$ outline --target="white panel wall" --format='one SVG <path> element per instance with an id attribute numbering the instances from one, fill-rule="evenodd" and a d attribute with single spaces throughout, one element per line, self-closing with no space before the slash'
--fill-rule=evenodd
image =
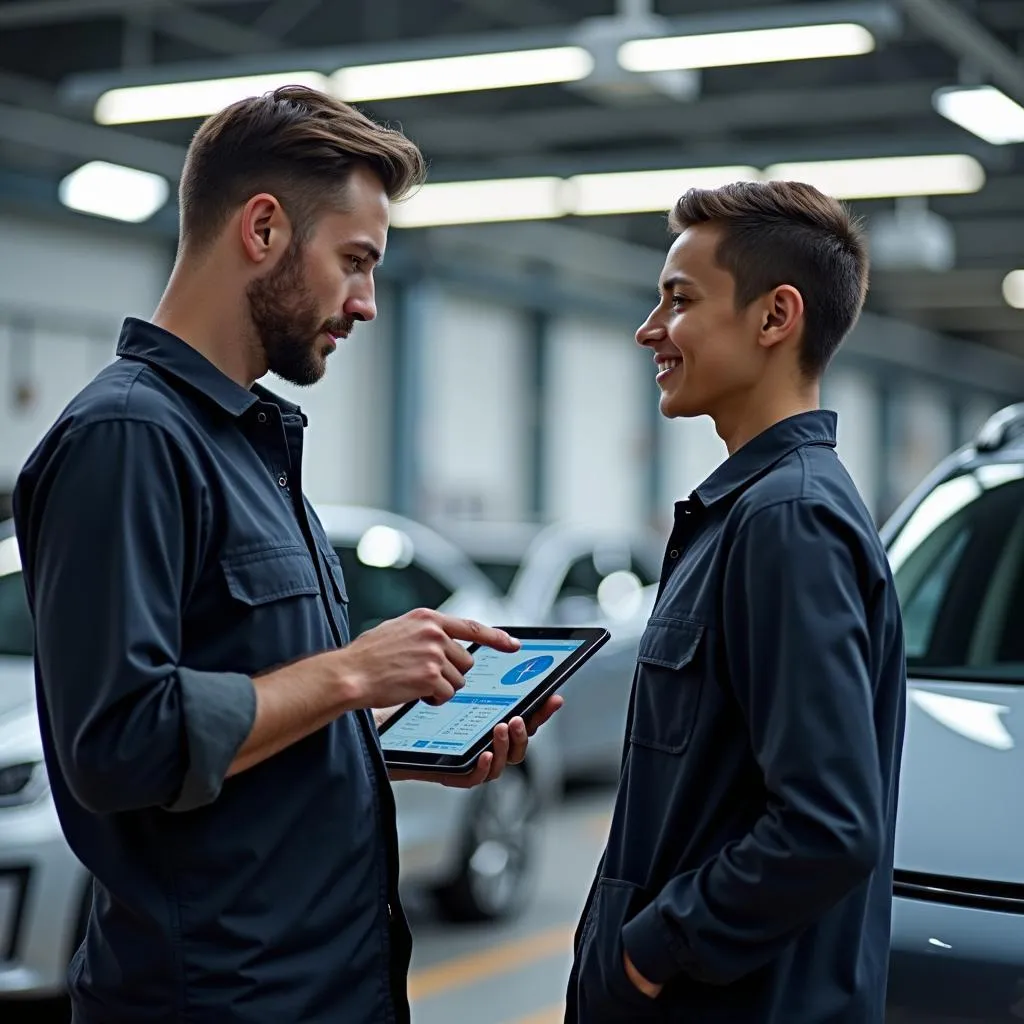
<path id="1" fill-rule="evenodd" d="M 603 323 L 564 319 L 552 324 L 549 352 L 546 422 L 545 485 L 550 518 L 610 525 L 634 526 L 646 521 L 646 500 L 650 453 L 648 429 L 650 400 L 649 355 L 636 347 L 630 329 L 611 327 Z"/>
<path id="2" fill-rule="evenodd" d="M 955 447 L 952 433 L 952 418 L 948 393 L 939 388 L 923 384 L 914 384 L 894 397 L 893 422 L 893 445 L 890 457 L 890 483 L 895 500 L 900 501 Z"/>
<path id="3" fill-rule="evenodd" d="M 440 291 L 434 296 L 421 357 L 422 373 L 420 454 L 422 510 L 428 517 L 455 515 L 502 520 L 518 519 L 526 515 L 529 490 L 529 433 L 526 418 L 529 381 L 527 319 L 518 311 L 454 292 Z"/>
<path id="4" fill-rule="evenodd" d="M 299 404 L 308 418 L 303 465 L 303 488 L 313 503 L 382 505 L 387 502 L 390 482 L 391 334 L 392 305 L 388 292 L 378 289 L 378 318 L 370 323 L 358 323 L 349 338 L 329 357 L 326 377 L 309 388 L 298 388 L 270 374 L 261 383 L 279 395 Z"/>
<path id="5" fill-rule="evenodd" d="M 880 395 L 874 379 L 870 374 L 840 365 L 830 370 L 824 383 L 822 404 L 838 414 L 838 454 L 849 472 L 869 510 L 877 516 L 879 508 L 881 437 Z"/>
<path id="6" fill-rule="evenodd" d="M 90 225 L 61 225 L 6 215 L 0 218 L 0 477 L 0 489 L 8 489 L 28 454 L 67 402 L 113 356 L 120 323 L 125 315 L 150 316 L 159 298 L 173 259 L 171 246 Z M 29 333 L 13 332 L 3 324 L 14 312 L 45 318 L 46 327 Z M 18 388 L 25 388 L 26 402 L 19 402 Z"/>
<path id="7" fill-rule="evenodd" d="M 975 437 L 977 432 L 991 416 L 1001 408 L 1003 404 L 994 398 L 978 395 L 969 399 L 965 405 L 961 419 L 961 434 L 957 441 L 958 445 L 972 441 Z"/>
<path id="8" fill-rule="evenodd" d="M 708 415 L 695 418 L 662 419 L 660 428 L 662 432 L 662 459 L 661 490 L 663 507 L 656 510 L 656 519 L 660 525 L 667 528 L 673 523 L 673 504 L 688 497 L 728 456 L 726 446 L 716 432 L 713 420 Z"/>

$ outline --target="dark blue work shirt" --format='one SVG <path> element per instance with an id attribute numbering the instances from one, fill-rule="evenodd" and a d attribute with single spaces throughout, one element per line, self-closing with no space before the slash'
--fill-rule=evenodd
<path id="1" fill-rule="evenodd" d="M 882 1024 L 888 964 L 894 825 L 905 710 L 905 669 L 901 615 L 885 552 L 869 514 L 835 452 L 835 414 L 818 410 L 783 420 L 740 448 L 677 509 L 657 602 L 642 638 L 629 715 L 622 774 L 608 842 L 577 936 L 566 1020 L 572 1024 L 659 1021 L 692 1024 Z M 625 950 L 642 976 L 665 989 L 652 1001 L 630 983 L 622 963 Z"/>
<path id="2" fill-rule="evenodd" d="M 146 322 L 126 320 L 115 360 L 75 397 L 30 458 L 16 485 L 15 516 L 35 630 L 37 693 L 47 766 L 60 819 L 71 848 L 96 878 L 86 939 L 68 973 L 76 1024 L 374 1024 L 409 1020 L 405 988 L 411 940 L 398 900 L 395 810 L 371 713 L 352 712 L 247 771 L 224 779 L 255 718 L 253 675 L 348 642 L 347 598 L 340 563 L 301 489 L 304 418 L 298 408 L 262 389 L 238 386 L 182 340 Z"/>

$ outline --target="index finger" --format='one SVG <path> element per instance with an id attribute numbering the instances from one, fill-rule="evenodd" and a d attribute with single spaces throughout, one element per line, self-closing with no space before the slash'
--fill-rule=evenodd
<path id="1" fill-rule="evenodd" d="M 474 620 L 465 619 L 442 615 L 440 619 L 441 626 L 452 639 L 472 642 L 501 651 L 514 652 L 520 649 L 520 641 L 502 630 L 484 625 Z"/>

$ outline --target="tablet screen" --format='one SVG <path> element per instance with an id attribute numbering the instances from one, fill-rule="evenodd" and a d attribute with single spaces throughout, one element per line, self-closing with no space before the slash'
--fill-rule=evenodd
<path id="1" fill-rule="evenodd" d="M 575 640 L 524 641 L 518 652 L 506 653 L 483 647 L 473 653 L 474 665 L 467 674 L 465 687 L 443 706 L 433 707 L 422 702 L 395 722 L 381 737 L 384 750 L 456 755 L 463 754 L 501 722 L 513 706 L 537 688 L 548 675 L 587 641 Z"/>

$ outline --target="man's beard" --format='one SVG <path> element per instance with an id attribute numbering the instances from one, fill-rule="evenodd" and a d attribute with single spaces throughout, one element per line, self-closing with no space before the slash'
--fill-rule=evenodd
<path id="1" fill-rule="evenodd" d="M 326 371 L 326 351 L 320 348 L 320 335 L 325 332 L 341 337 L 351 330 L 352 320 L 339 318 L 321 319 L 316 302 L 303 283 L 302 245 L 293 243 L 276 268 L 264 277 L 252 281 L 247 289 L 250 316 L 270 371 L 285 380 L 299 386 L 309 386 L 320 380 Z"/>

